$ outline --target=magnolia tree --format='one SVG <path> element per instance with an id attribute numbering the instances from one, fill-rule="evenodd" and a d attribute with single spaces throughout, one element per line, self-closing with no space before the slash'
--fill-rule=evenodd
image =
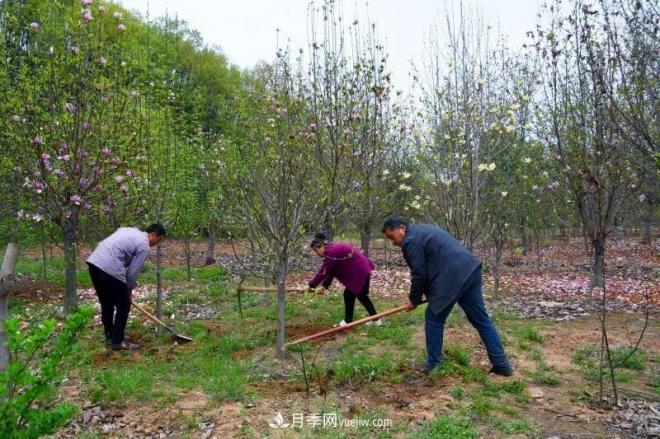
<path id="1" fill-rule="evenodd" d="M 618 15 L 626 16 L 632 7 L 642 16 L 655 13 L 655 33 L 657 37 L 657 5 L 644 2 L 601 2 L 595 5 L 579 0 L 574 0 L 564 7 L 559 1 L 552 3 L 546 22 L 539 25 L 536 34 L 537 48 L 542 65 L 545 95 L 540 104 L 540 135 L 544 138 L 555 155 L 558 171 L 569 189 L 586 237 L 592 248 L 592 287 L 601 289 L 602 296 L 600 368 L 599 372 L 600 402 L 604 401 L 605 368 L 608 368 L 614 396 L 614 404 L 619 403 L 615 369 L 624 363 L 614 363 L 611 353 L 606 321 L 607 311 L 607 294 L 605 280 L 605 262 L 606 244 L 624 205 L 636 196 L 642 202 L 645 198 L 640 188 L 649 174 L 647 164 L 643 165 L 635 158 L 648 152 L 644 137 L 647 128 L 649 133 L 657 129 L 638 125 L 639 121 L 657 112 L 657 104 L 639 96 L 657 88 L 657 84 L 631 84 L 640 81 L 654 81 L 643 70 L 655 62 L 639 65 L 633 60 L 629 72 L 631 76 L 621 74 L 621 61 L 646 57 L 637 50 L 641 47 L 636 44 L 618 44 L 616 36 L 618 27 L 612 24 Z M 651 43 L 657 59 L 657 38 L 647 39 L 633 30 L 622 41 L 635 40 L 635 35 Z M 636 350 L 644 333 L 643 329 L 636 345 L 630 355 Z M 639 25 L 649 24 L 644 18 Z M 652 140 L 648 147 L 655 148 Z"/>
<path id="2" fill-rule="evenodd" d="M 243 134 L 242 138 L 223 152 L 220 158 L 224 163 L 234 218 L 260 247 L 271 262 L 271 272 L 277 281 L 278 290 L 277 299 L 277 349 L 279 358 L 284 358 L 285 326 L 285 284 L 291 257 L 299 246 L 307 231 L 305 226 L 315 221 L 320 209 L 319 196 L 318 169 L 313 158 L 314 152 L 309 143 L 316 135 L 315 130 L 308 125 L 307 98 L 303 89 L 297 86 L 300 82 L 286 52 L 280 52 L 279 61 L 272 67 L 267 66 L 258 70 L 251 79 L 243 98 L 239 116 Z"/>
<path id="3" fill-rule="evenodd" d="M 496 162 L 499 155 L 506 154 L 508 148 L 518 140 L 516 129 L 526 96 L 517 96 L 509 91 L 512 69 L 510 64 L 512 57 L 503 48 L 501 41 L 493 47 L 489 40 L 490 33 L 480 21 L 477 14 L 468 14 L 460 2 L 458 11 L 450 11 L 446 14 L 445 35 L 440 34 L 440 25 L 433 26 L 429 35 L 423 68 L 414 74 L 421 97 L 418 119 L 419 128 L 414 132 L 424 163 L 424 176 L 430 180 L 428 213 L 471 249 L 486 230 L 484 219 L 483 191 L 497 167 Z"/>
<path id="4" fill-rule="evenodd" d="M 19 216 L 44 217 L 56 224 L 61 231 L 65 256 L 65 284 L 64 309 L 68 312 L 76 307 L 76 249 L 82 220 L 113 211 L 115 203 L 128 201 L 135 184 L 134 178 L 142 145 L 139 135 L 142 120 L 138 96 L 132 86 L 132 79 L 122 48 L 122 34 L 130 31 L 124 23 L 120 12 L 110 13 L 104 5 L 94 5 L 91 0 L 83 0 L 77 9 L 51 2 L 43 9 L 25 9 L 15 16 L 30 20 L 8 30 L 10 39 L 25 42 L 14 46 L 7 52 L 11 101 L 15 106 L 8 116 L 13 124 L 11 130 L 3 135 L 4 150 L 15 159 L 15 171 L 24 178 L 22 188 L 29 197 L 31 211 L 18 211 Z"/>
<path id="5" fill-rule="evenodd" d="M 623 86 L 616 74 L 615 64 L 611 61 L 616 54 L 608 39 L 609 28 L 603 20 L 602 12 L 586 3 L 575 1 L 565 8 L 559 3 L 555 4 L 545 23 L 539 26 L 536 35 L 543 82 L 543 93 L 539 106 L 539 135 L 551 149 L 559 173 L 569 191 L 582 225 L 585 236 L 593 250 L 592 287 L 604 287 L 604 274 L 606 242 L 624 202 L 638 191 L 644 175 L 632 159 L 636 146 L 623 136 L 611 118 L 615 112 L 607 91 Z"/>

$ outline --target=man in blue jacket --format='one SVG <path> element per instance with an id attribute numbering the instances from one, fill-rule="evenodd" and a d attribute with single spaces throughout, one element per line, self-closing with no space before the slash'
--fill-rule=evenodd
<path id="1" fill-rule="evenodd" d="M 508 376 L 512 375 L 512 368 L 506 356 L 498 333 L 485 308 L 482 291 L 481 263 L 453 237 L 439 227 L 426 224 L 410 224 L 400 217 L 391 217 L 384 223 L 383 232 L 394 245 L 402 248 L 403 255 L 411 271 L 411 284 L 408 305 L 411 310 L 421 303 L 424 294 L 429 302 L 425 314 L 425 333 L 428 359 L 423 368 L 426 373 L 441 365 L 444 324 L 454 305 L 458 303 L 464 311 L 469 321 L 478 331 L 487 351 L 492 366 L 490 373 Z"/>

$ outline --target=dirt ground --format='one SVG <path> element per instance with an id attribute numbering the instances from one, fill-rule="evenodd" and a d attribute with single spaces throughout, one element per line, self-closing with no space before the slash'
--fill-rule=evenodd
<path id="1" fill-rule="evenodd" d="M 288 423 L 295 413 L 318 413 L 334 411 L 346 419 L 375 416 L 393 420 L 395 427 L 382 437 L 405 437 L 443 414 L 453 415 L 470 401 L 455 396 L 457 385 L 469 393 L 480 390 L 475 383 L 463 382 L 460 376 L 426 377 L 414 370 L 415 363 L 424 353 L 424 328 L 421 319 L 406 340 L 406 360 L 397 359 L 396 379 L 358 378 L 340 382 L 331 376 L 310 377 L 309 389 L 301 374 L 301 355 L 293 352 L 285 362 L 276 361 L 273 345 L 236 349 L 229 360 L 254 365 L 261 375 L 248 378 L 245 398 L 234 400 L 214 397 L 200 388 L 174 394 L 158 404 L 133 400 L 121 403 L 93 404 L 78 373 L 70 376 L 61 389 L 60 398 L 81 406 L 80 417 L 53 437 L 77 437 L 90 430 L 100 437 L 170 438 L 283 437 L 337 437 L 341 432 L 354 437 L 377 437 L 379 430 L 306 430 L 278 429 L 270 426 L 279 412 Z M 514 342 L 506 347 L 516 371 L 512 378 L 488 377 L 490 383 L 523 382 L 528 400 L 524 403 L 507 396 L 493 404 L 496 418 L 502 405 L 531 421 L 539 432 L 536 436 L 528 434 L 506 435 L 487 423 L 476 421 L 483 437 L 555 437 L 566 438 L 599 437 L 642 437 L 629 430 L 614 429 L 612 419 L 618 411 L 592 403 L 598 398 L 596 387 L 585 384 L 580 367 L 570 359 L 577 348 L 600 345 L 600 316 L 597 312 L 598 296 L 592 298 L 584 286 L 588 279 L 589 257 L 580 240 L 560 241 L 529 254 L 507 253 L 502 262 L 502 297 L 495 301 L 492 295 L 493 278 L 487 266 L 484 277 L 489 306 L 500 306 L 538 328 L 545 341 L 537 346 L 546 365 L 559 377 L 559 385 L 543 385 L 533 378 L 538 365 L 530 350 Z M 622 408 L 630 401 L 647 401 L 657 411 L 658 392 L 647 384 L 659 371 L 660 345 L 660 284 L 659 280 L 660 246 L 657 242 L 649 246 L 623 240 L 613 242 L 608 255 L 608 296 L 614 307 L 608 318 L 609 343 L 613 346 L 633 346 L 644 323 L 644 307 L 652 304 L 649 323 L 640 347 L 648 354 L 648 365 L 643 379 L 620 385 Z M 129 339 L 146 344 L 142 351 L 124 355 L 103 351 L 93 354 L 91 366 L 97 370 L 155 362 L 169 363 L 196 350 L 195 344 L 179 345 L 171 343 L 152 346 L 140 330 L 131 330 Z M 372 278 L 372 295 L 389 307 L 405 300 L 410 280 L 398 253 L 376 247 L 372 256 L 378 263 Z M 305 356 L 308 369 L 314 356 L 319 364 L 342 357 L 348 337 L 376 356 L 389 358 L 392 345 L 384 342 L 368 343 L 375 330 L 362 327 L 312 343 Z M 445 343 L 470 349 L 470 365 L 484 372 L 490 366 L 476 331 L 465 321 L 445 329 Z M 25 278 L 17 286 L 14 296 L 23 303 L 58 302 L 62 288 Z M 236 330 L 223 316 L 234 304 L 223 302 L 216 318 L 196 320 L 181 311 L 176 318 L 200 323 L 210 337 L 232 336 Z M 329 328 L 309 311 L 305 319 L 294 319 L 286 324 L 288 341 Z M 257 307 L 274 303 L 274 296 L 265 301 L 263 293 L 245 293 L 244 311 L 260 317 Z M 168 265 L 182 266 L 182 242 L 167 241 L 164 251 Z M 288 286 L 303 287 L 314 271 L 300 270 L 289 274 Z M 202 266 L 206 243 L 196 244 L 194 264 Z M 301 294 L 289 296 L 295 309 L 306 307 L 306 299 Z M 234 254 L 230 245 L 216 245 L 218 256 Z M 339 299 L 342 289 L 336 285 L 328 295 Z M 275 339 L 275 325 L 261 335 Z M 321 261 L 311 258 L 310 268 Z M 150 292 L 139 300 L 148 300 Z"/>

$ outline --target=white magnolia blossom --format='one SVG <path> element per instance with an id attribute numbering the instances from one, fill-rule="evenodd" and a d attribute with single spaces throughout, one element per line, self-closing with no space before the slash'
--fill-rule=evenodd
<path id="1" fill-rule="evenodd" d="M 496 164 L 495 163 L 492 163 L 488 164 L 481 164 L 478 166 L 478 170 L 481 171 L 491 171 L 495 170 L 496 166 Z"/>
<path id="2" fill-rule="evenodd" d="M 528 157 L 526 157 L 523 159 L 523 163 L 528 164 L 530 164 L 532 161 L 532 159 Z"/>
<path id="3" fill-rule="evenodd" d="M 508 192 L 506 191 L 502 191 L 501 194 L 502 197 L 506 197 L 508 194 Z"/>

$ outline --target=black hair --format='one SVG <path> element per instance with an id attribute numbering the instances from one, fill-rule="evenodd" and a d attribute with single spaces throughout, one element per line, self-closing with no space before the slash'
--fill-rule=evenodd
<path id="1" fill-rule="evenodd" d="M 409 225 L 409 221 L 401 217 L 397 216 L 390 216 L 385 222 L 382 229 L 383 234 L 386 230 L 391 229 L 393 230 L 401 226 L 403 226 L 407 228 Z"/>
<path id="2" fill-rule="evenodd" d="M 329 242 L 329 238 L 328 237 L 325 233 L 321 232 L 317 232 L 314 237 L 310 244 L 311 249 L 312 248 L 317 248 L 321 246 L 321 245 L 325 245 Z"/>
<path id="3" fill-rule="evenodd" d="M 150 225 L 150 226 L 145 229 L 146 233 L 154 233 L 158 236 L 163 237 L 165 237 L 167 233 L 166 230 L 162 224 L 159 223 L 155 223 Z"/>

